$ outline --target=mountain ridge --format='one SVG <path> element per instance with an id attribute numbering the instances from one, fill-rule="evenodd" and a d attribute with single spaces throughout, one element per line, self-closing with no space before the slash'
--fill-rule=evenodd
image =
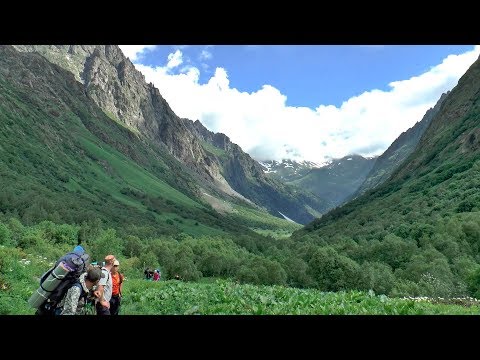
<path id="1" fill-rule="evenodd" d="M 75 78 L 83 84 L 86 93 L 112 119 L 164 146 L 171 154 L 199 176 L 204 192 L 215 197 L 235 198 L 248 204 L 265 209 L 273 215 L 280 217 L 278 211 L 300 223 L 305 223 L 312 220 L 319 214 L 325 211 L 325 202 L 312 194 L 297 190 L 279 182 L 266 178 L 259 164 L 226 137 L 221 135 L 207 135 L 207 128 L 201 129 L 198 122 L 179 118 L 173 111 L 157 89 L 151 83 L 147 84 L 144 77 L 116 45 L 97 45 L 91 46 L 69 45 L 14 45 L 18 51 L 38 53 L 74 74 Z M 221 157 L 205 149 L 206 143 L 225 151 L 227 156 Z"/>
<path id="2" fill-rule="evenodd" d="M 421 137 L 429 125 L 434 116 L 437 114 L 449 92 L 443 93 L 433 108 L 429 108 L 422 119 L 413 126 L 398 136 L 396 140 L 389 146 L 385 152 L 378 157 L 378 159 L 363 183 L 349 198 L 350 200 L 362 194 L 371 189 L 373 189 L 389 178 L 392 174 L 405 160 L 415 149 Z"/>

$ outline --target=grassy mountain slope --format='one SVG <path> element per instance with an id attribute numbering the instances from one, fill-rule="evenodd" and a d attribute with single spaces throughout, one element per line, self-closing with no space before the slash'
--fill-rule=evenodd
<path id="1" fill-rule="evenodd" d="M 32 53 L 20 53 L 8 46 L 1 46 L 0 51 L 0 178 L 3 190 L 0 196 L 0 209 L 6 216 L 15 215 L 28 225 L 46 219 L 58 222 L 77 223 L 99 220 L 117 228 L 132 228 L 139 227 L 151 234 L 171 234 L 182 232 L 195 235 L 243 231 L 238 222 L 221 216 L 202 201 L 200 192 L 194 178 L 188 168 L 174 158 L 159 144 L 149 141 L 107 116 L 85 93 L 82 87 L 69 72 L 49 62 L 42 56 Z"/>
<path id="2" fill-rule="evenodd" d="M 442 104 L 448 93 L 442 95 L 436 105 L 427 111 L 423 118 L 411 128 L 401 134 L 377 160 L 364 182 L 359 188 L 351 197 L 354 198 L 377 186 L 387 180 L 392 174 L 405 160 L 415 149 L 421 137 L 431 122 L 433 118 L 438 112 Z"/>
<path id="3" fill-rule="evenodd" d="M 443 294 L 464 293 L 470 276 L 478 268 L 480 261 L 480 140 L 480 62 L 477 60 L 445 99 L 440 111 L 435 115 L 416 148 L 403 165 L 395 171 L 387 182 L 353 201 L 330 212 L 292 235 L 296 241 L 307 241 L 332 246 L 339 253 L 359 264 L 374 262 L 382 264 L 385 279 L 392 275 L 398 292 L 436 291 Z"/>

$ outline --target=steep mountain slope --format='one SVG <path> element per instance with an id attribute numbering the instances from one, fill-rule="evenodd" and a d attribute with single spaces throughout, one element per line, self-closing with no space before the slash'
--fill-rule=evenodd
<path id="1" fill-rule="evenodd" d="M 317 217 L 328 210 L 328 203 L 310 192 L 283 183 L 264 174 L 262 166 L 241 150 L 239 146 L 231 142 L 227 136 L 221 133 L 214 133 L 205 128 L 198 120 L 194 122 L 185 119 L 185 125 L 199 138 L 206 151 L 215 158 L 221 168 L 221 172 L 225 178 L 234 190 L 266 208 L 271 214 L 283 216 L 302 224 L 309 222 L 313 217 Z"/>
<path id="2" fill-rule="evenodd" d="M 421 138 L 415 150 L 385 183 L 315 221 L 293 235 L 295 241 L 309 241 L 333 247 L 340 254 L 359 264 L 369 264 L 373 272 L 381 271 L 384 275 L 376 279 L 371 277 L 372 284 L 395 278 L 397 285 L 396 293 L 424 293 L 450 295 L 464 293 L 474 271 L 479 268 L 480 257 L 480 62 L 478 58 L 446 98 Z"/>
<path id="3" fill-rule="evenodd" d="M 187 119 L 180 119 L 172 110 L 154 86 L 146 83 L 144 77 L 123 54 L 118 46 L 110 45 L 83 46 L 79 45 L 15 45 L 19 51 L 36 52 L 73 73 L 76 79 L 82 82 L 88 96 L 114 120 L 145 137 L 166 147 L 171 154 L 199 176 L 202 180 L 197 180 L 204 188 L 206 201 L 218 202 L 218 200 L 235 198 L 268 210 L 272 214 L 279 217 L 283 214 L 300 223 L 306 223 L 325 210 L 324 202 L 311 194 L 301 192 L 265 177 L 259 165 L 227 138 L 225 146 L 213 151 L 227 151 L 228 155 L 223 157 L 218 156 L 205 148 L 206 143 L 213 144 L 206 140 L 214 137 L 213 133 L 202 140 L 197 135 L 205 131 L 201 129 L 194 130 L 199 126 Z"/>
<path id="4" fill-rule="evenodd" d="M 359 188 L 350 198 L 354 198 L 377 186 L 387 180 L 391 175 L 405 160 L 415 149 L 421 137 L 429 125 L 434 116 L 438 113 L 442 104 L 448 93 L 443 93 L 435 106 L 427 111 L 422 120 L 418 122 L 411 128 L 401 134 L 377 160 L 364 182 Z"/>
<path id="5" fill-rule="evenodd" d="M 219 181 L 224 182 L 215 163 L 211 161 L 196 138 L 185 128 L 184 123 L 174 113 L 155 87 L 151 83 L 147 84 L 144 77 L 123 54 L 118 46 L 110 45 L 97 45 L 93 46 L 75 45 L 16 45 L 17 49 L 22 51 L 37 52 L 53 62 L 72 72 L 84 85 L 87 95 L 108 115 L 114 120 L 124 123 L 127 127 L 156 142 L 166 145 L 171 154 L 195 171 L 205 179 L 211 182 Z"/>
<path id="6" fill-rule="evenodd" d="M 0 182 L 2 186 L 0 197 L 0 213 L 16 215 L 28 225 L 48 218 L 57 222 L 77 223 L 101 221 L 117 228 L 142 228 L 145 234 L 170 234 L 185 232 L 193 235 L 229 232 L 249 231 L 236 221 L 220 216 L 201 200 L 202 189 L 198 187 L 192 171 L 172 156 L 164 145 L 148 140 L 108 117 L 86 94 L 81 84 L 75 80 L 72 74 L 35 53 L 21 53 L 9 46 L 0 46 Z"/>

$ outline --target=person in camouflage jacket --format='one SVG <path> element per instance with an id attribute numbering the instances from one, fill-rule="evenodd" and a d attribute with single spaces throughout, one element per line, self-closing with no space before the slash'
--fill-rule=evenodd
<path id="1" fill-rule="evenodd" d="M 87 300 L 87 297 L 91 290 L 96 286 L 103 275 L 101 269 L 94 267 L 90 267 L 86 272 L 80 275 L 78 282 L 72 285 L 68 290 L 64 297 L 60 302 L 55 312 L 56 314 L 63 315 L 83 315 L 87 314 L 85 305 Z"/>

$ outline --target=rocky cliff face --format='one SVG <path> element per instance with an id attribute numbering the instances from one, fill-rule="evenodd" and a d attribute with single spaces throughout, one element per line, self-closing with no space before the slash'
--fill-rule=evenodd
<path id="1" fill-rule="evenodd" d="M 73 73 L 76 79 L 83 83 L 88 96 L 103 109 L 106 114 L 116 121 L 124 124 L 130 129 L 166 146 L 170 153 L 203 178 L 206 183 L 213 183 L 230 195 L 241 197 L 231 189 L 221 174 L 218 164 L 205 152 L 195 135 L 188 130 L 186 123 L 192 121 L 179 118 L 173 111 L 157 89 L 151 83 L 147 84 L 144 77 L 124 55 L 117 45 L 15 45 L 19 51 L 38 52 L 51 61 L 65 68 Z"/>

